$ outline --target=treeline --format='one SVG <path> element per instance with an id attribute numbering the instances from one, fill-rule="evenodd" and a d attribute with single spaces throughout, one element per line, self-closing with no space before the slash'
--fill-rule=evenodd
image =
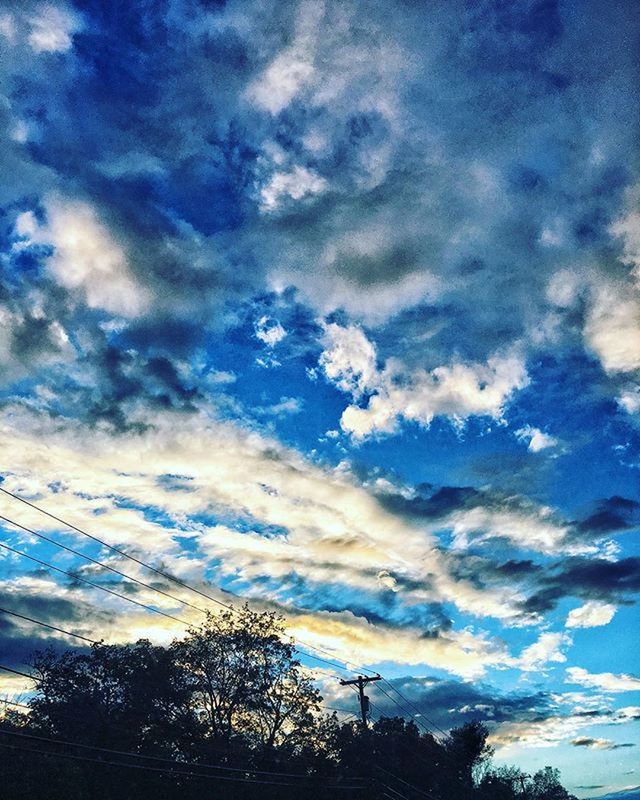
<path id="1" fill-rule="evenodd" d="M 208 616 L 206 623 L 164 648 L 144 640 L 128 645 L 93 644 L 88 651 L 46 652 L 35 655 L 32 667 L 36 692 L 25 706 L 8 706 L 0 728 L 0 780 L 2 800 L 148 800 L 201 800 L 202 796 L 238 800 L 354 798 L 403 800 L 574 800 L 559 783 L 557 771 L 547 768 L 529 777 L 516 768 L 492 769 L 487 727 L 477 721 L 454 729 L 439 739 L 421 732 L 414 722 L 400 717 L 381 717 L 366 730 L 357 720 L 340 722 L 336 713 L 328 713 L 308 671 L 298 662 L 294 646 L 285 639 L 282 619 L 271 612 L 256 612 L 247 608 Z"/>

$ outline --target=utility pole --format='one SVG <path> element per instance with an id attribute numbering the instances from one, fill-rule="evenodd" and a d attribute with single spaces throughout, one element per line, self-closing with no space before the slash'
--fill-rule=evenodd
<path id="1" fill-rule="evenodd" d="M 353 685 L 358 687 L 359 698 L 361 710 L 362 722 L 364 728 L 367 729 L 368 725 L 369 703 L 369 698 L 364 693 L 364 686 L 370 682 L 381 680 L 381 676 L 379 675 L 370 677 L 359 675 L 357 679 L 349 680 L 340 680 L 340 685 L 347 686 Z"/>

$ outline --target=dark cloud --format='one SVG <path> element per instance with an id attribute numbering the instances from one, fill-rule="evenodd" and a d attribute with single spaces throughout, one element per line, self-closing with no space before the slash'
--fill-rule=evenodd
<path id="1" fill-rule="evenodd" d="M 435 678 L 407 676 L 390 681 L 410 703 L 403 702 L 394 692 L 390 692 L 391 699 L 380 694 L 375 698 L 372 691 L 371 699 L 375 704 L 377 712 L 390 716 L 400 713 L 396 702 L 405 707 L 405 713 L 423 713 L 423 722 L 428 727 L 437 726 L 445 730 L 475 719 L 484 720 L 495 726 L 503 722 L 540 720 L 553 715 L 553 702 L 549 694 L 542 692 L 527 694 L 504 694 L 489 686 Z"/>
<path id="2" fill-rule="evenodd" d="M 576 523 L 579 531 L 588 534 L 603 534 L 622 531 L 628 528 L 640 526 L 640 503 L 630 499 L 618 496 L 615 496 L 602 500 L 597 504 L 595 509 L 587 518 Z"/>
<path id="3" fill-rule="evenodd" d="M 544 613 L 554 609 L 561 598 L 574 596 L 586 600 L 595 600 L 625 604 L 634 603 L 633 597 L 640 589 L 640 558 L 629 557 L 616 561 L 607 560 L 600 558 L 573 558 L 560 561 L 546 567 L 536 578 L 537 587 L 521 605 L 523 611 L 530 613 Z"/>
<path id="4" fill-rule="evenodd" d="M 578 737 L 570 741 L 572 746 L 578 747 L 597 748 L 611 750 L 634 747 L 637 746 L 633 743 L 617 743 L 609 741 L 604 742 L 601 740 L 588 737 Z M 582 787 L 585 788 L 601 788 L 599 787 Z"/>
<path id="5" fill-rule="evenodd" d="M 35 653 L 47 649 L 60 653 L 68 649 L 82 649 L 82 644 L 77 640 L 59 635 L 43 626 L 16 617 L 10 612 L 89 637 L 99 639 L 97 632 L 101 625 L 111 620 L 112 613 L 89 606 L 85 603 L 42 594 L 13 591 L 0 591 L 0 650 L 3 662 L 8 666 L 23 667 L 30 664 Z"/>

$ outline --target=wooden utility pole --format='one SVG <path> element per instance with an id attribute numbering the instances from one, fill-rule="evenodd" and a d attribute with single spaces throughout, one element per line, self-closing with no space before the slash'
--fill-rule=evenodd
<path id="1" fill-rule="evenodd" d="M 369 699 L 364 693 L 364 686 L 370 682 L 381 680 L 381 676 L 379 675 L 370 677 L 359 675 L 356 679 L 350 680 L 340 680 L 340 685 L 347 686 L 353 685 L 358 687 L 359 698 L 360 702 L 362 721 L 363 726 L 365 729 L 368 727 Z"/>

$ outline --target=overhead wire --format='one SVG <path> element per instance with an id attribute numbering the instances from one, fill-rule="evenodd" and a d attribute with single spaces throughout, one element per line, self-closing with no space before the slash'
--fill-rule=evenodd
<path id="1" fill-rule="evenodd" d="M 208 613 L 205 610 L 181 598 L 179 598 L 157 587 L 155 587 L 135 577 L 123 572 L 112 566 L 90 556 L 76 549 L 64 544 L 28 527 L 21 524 L 10 518 L 0 515 L 0 519 L 9 524 L 16 527 L 29 534 L 58 547 L 70 553 L 113 573 L 118 575 L 145 588 L 160 594 L 181 604 L 194 609 L 204 614 Z"/>
<path id="2" fill-rule="evenodd" d="M 25 620 L 63 634 L 72 637 L 82 640 L 91 644 L 99 644 L 99 642 L 95 640 L 82 635 L 65 630 L 59 627 L 21 614 L 4 608 L 0 607 L 0 612 L 13 616 L 20 619 Z"/>
<path id="3" fill-rule="evenodd" d="M 447 738 L 449 734 L 442 729 L 411 701 L 402 694 L 388 679 L 383 677 L 383 682 L 402 699 L 406 706 L 413 709 L 420 717 L 426 720 L 437 730 Z"/>
<path id="4" fill-rule="evenodd" d="M 303 773 L 289 773 L 256 769 L 250 766 L 240 767 L 232 767 L 210 763 L 181 761 L 165 757 L 139 753 L 94 745 L 90 745 L 52 737 L 5 730 L 0 727 L 0 734 L 26 739 L 58 744 L 88 750 L 103 752 L 115 755 L 120 755 L 143 760 L 155 761 L 172 764 L 176 766 L 213 769 L 236 773 L 249 773 L 259 775 L 296 778 L 306 781 L 320 777 Z M 332 785 L 326 788 L 334 788 Z"/>
<path id="5" fill-rule="evenodd" d="M 27 753 L 92 763 L 109 766 L 122 767 L 129 769 L 143 770 L 180 777 L 197 778 L 208 780 L 228 781 L 247 784 L 285 786 L 290 788 L 294 787 L 301 788 L 301 783 L 288 782 L 243 778 L 225 775 L 217 775 L 157 767 L 149 765 L 127 763 L 123 761 L 109 761 L 105 759 L 74 755 L 69 753 L 48 751 L 19 746 L 0 742 L 0 747 L 6 748 Z M 349 786 L 337 784 L 326 788 L 333 790 L 341 790 L 358 791 L 365 787 L 359 786 Z M 247 772 L 251 772 L 250 768 Z"/>
<path id="6" fill-rule="evenodd" d="M 0 492 L 47 516 L 66 527 L 79 533 L 113 552 L 146 568 L 166 579 L 215 603 L 233 612 L 237 611 L 232 605 L 227 604 L 165 572 L 90 533 L 34 503 L 0 486 Z M 205 614 L 207 610 L 151 585 L 64 544 L 50 538 L 7 517 L 0 515 L 0 519 L 28 533 L 44 540 L 137 584 Z M 165 612 L 120 594 L 108 588 L 92 582 L 74 573 L 70 573 L 0 542 L 1 547 L 82 582 L 140 606 L 146 610 L 153 611 L 189 627 L 190 623 Z M 400 697 L 404 704 L 404 708 L 381 687 L 377 687 L 404 712 L 411 707 L 420 717 L 415 722 L 432 735 L 436 735 L 421 719 L 426 720 L 445 737 L 448 735 L 409 700 L 386 678 L 381 676 L 385 684 Z M 347 665 L 351 664 L 363 672 L 374 674 L 373 670 L 345 660 L 344 665 L 307 652 L 295 644 L 295 649 L 303 655 L 329 665 L 343 672 L 347 672 Z M 325 649 L 298 640 L 307 648 L 326 653 Z"/>
<path id="7" fill-rule="evenodd" d="M 428 719 L 418 708 L 409 701 L 405 700 L 406 704 L 404 708 L 384 689 L 380 686 L 377 686 L 378 690 L 392 702 L 396 704 L 402 710 L 412 709 L 417 712 L 418 718 L 413 714 L 408 714 L 418 727 L 422 727 L 424 731 L 428 733 L 438 741 L 439 741 L 438 736 L 421 718 L 422 717 Z M 394 688 L 392 685 L 387 679 L 383 678 L 383 682 L 392 688 Z M 431 723 L 436 728 L 443 733 L 442 729 L 438 728 L 435 723 Z M 403 696 L 399 692 L 398 693 L 402 698 Z M 444 737 L 448 736 L 445 732 Z"/>
<path id="8" fill-rule="evenodd" d="M 29 674 L 13 668 L 0 664 L 0 669 L 17 675 L 26 678 L 33 680 L 38 680 L 35 676 Z"/>
<path id="9" fill-rule="evenodd" d="M 117 554 L 128 559 L 183 588 L 193 592 L 237 614 L 237 609 L 232 605 L 224 602 L 203 591 L 156 567 L 139 558 L 128 553 L 124 550 L 111 544 L 36 504 L 5 488 L 0 485 L 0 492 L 47 516 L 67 528 L 75 531 Z M 332 665 L 346 672 L 347 660 L 342 666 L 333 661 L 329 661 L 305 652 L 301 647 L 295 647 L 298 651 L 308 656 Z M 320 652 L 335 658 L 333 654 L 322 648 L 299 639 L 300 644 L 305 648 Z M 367 668 L 367 672 L 374 672 Z"/>
<path id="10" fill-rule="evenodd" d="M 73 573 L 51 564 L 10 546 L 5 543 L 0 542 L 0 547 L 19 556 L 26 558 L 40 565 L 65 575 L 75 581 L 79 581 L 99 590 L 103 591 L 152 612 L 163 616 L 188 627 L 191 627 L 189 623 L 175 616 L 114 591 L 113 590 L 84 578 L 76 573 Z"/>

